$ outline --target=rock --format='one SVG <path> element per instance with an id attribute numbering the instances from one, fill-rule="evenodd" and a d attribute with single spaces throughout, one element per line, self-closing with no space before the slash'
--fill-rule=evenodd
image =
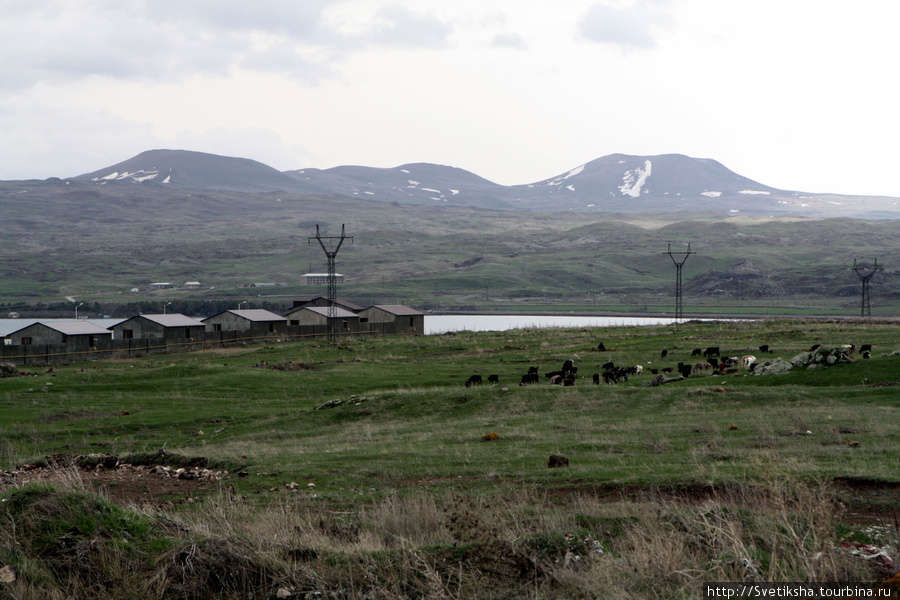
<path id="1" fill-rule="evenodd" d="M 551 455 L 547 462 L 548 468 L 552 468 L 569 467 L 569 459 L 566 457 L 558 455 Z"/>
<path id="2" fill-rule="evenodd" d="M 9 363 L 0 363 L 0 378 L 15 377 L 22 376 L 22 374 L 13 364 Z"/>
<path id="3" fill-rule="evenodd" d="M 295 491 L 299 488 L 299 484 L 295 482 L 292 482 L 285 484 L 285 488 L 290 491 Z"/>
<path id="4" fill-rule="evenodd" d="M 789 363 L 777 357 L 776 359 L 762 363 L 757 365 L 753 372 L 755 376 L 768 375 L 780 375 L 789 372 L 792 368 L 793 361 Z"/>
<path id="5" fill-rule="evenodd" d="M 0 569 L 0 583 L 8 584 L 16 581 L 17 577 L 17 571 L 15 567 L 11 565 L 6 565 Z"/>

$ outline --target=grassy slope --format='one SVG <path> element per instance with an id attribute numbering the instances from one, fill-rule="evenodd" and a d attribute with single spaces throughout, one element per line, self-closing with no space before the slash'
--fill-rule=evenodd
<path id="1" fill-rule="evenodd" d="M 223 489 L 201 502 L 162 512 L 126 514 L 82 494 L 28 486 L 8 496 L 10 510 L 0 513 L 0 560 L 19 569 L 13 597 L 180 598 L 241 598 L 280 590 L 331 593 L 337 597 L 436 598 L 700 598 L 703 581 L 879 581 L 892 573 L 871 568 L 840 546 L 842 539 L 881 544 L 897 531 L 841 514 L 829 488 L 836 476 L 897 482 L 900 464 L 897 386 L 872 386 L 898 381 L 900 357 L 886 354 L 900 345 L 894 324 L 775 321 L 754 323 L 688 323 L 676 329 L 662 327 L 517 331 L 405 338 L 345 339 L 340 348 L 309 341 L 30 370 L 35 376 L 0 380 L 0 469 L 53 452 L 173 452 L 242 466 L 250 476 L 231 479 L 238 496 Z M 789 358 L 813 344 L 873 343 L 875 356 L 852 364 L 775 376 L 696 377 L 654 388 L 641 387 L 646 375 L 612 387 L 587 383 L 602 362 L 662 366 L 689 359 L 692 348 L 716 345 L 737 356 L 768 342 L 778 357 Z M 530 365 L 553 370 L 572 357 L 584 377 L 573 387 L 514 385 Z M 463 380 L 473 373 L 500 375 L 500 386 L 463 387 Z M 550 453 L 569 457 L 569 468 L 547 469 Z M 882 499 L 866 508 L 889 514 L 897 499 Z M 290 360 L 302 369 L 286 372 L 267 368 Z M 287 495 L 283 484 L 298 481 L 302 491 Z M 600 340 L 611 350 L 597 352 Z"/>
<path id="2" fill-rule="evenodd" d="M 139 199 L 101 188 L 71 191 L 43 187 L 0 199 L 9 220 L 0 235 L 0 303 L 51 303 L 69 295 L 95 303 L 248 297 L 243 286 L 255 281 L 289 283 L 276 292 L 295 296 L 311 292 L 297 285 L 300 275 L 310 269 L 323 271 L 326 262 L 319 246 L 308 242 L 317 224 L 333 234 L 343 223 L 354 240 L 340 251 L 337 269 L 348 277 L 340 293 L 363 302 L 403 302 L 440 307 L 548 303 L 627 306 L 635 311 L 669 309 L 674 275 L 670 260 L 663 254 L 668 244 L 691 243 L 696 253 L 684 266 L 686 306 L 700 311 L 723 305 L 757 307 L 757 311 L 819 308 L 826 314 L 857 314 L 859 282 L 850 269 L 854 259 L 874 259 L 889 267 L 900 258 L 896 221 L 869 222 L 840 219 L 817 221 L 728 219 L 718 215 L 630 216 L 628 222 L 616 220 L 616 215 L 591 216 L 568 213 L 555 215 L 381 204 L 333 197 L 164 193 Z M 900 291 L 888 276 L 878 276 L 872 286 L 875 314 L 893 314 Z M 180 283 L 197 280 L 215 290 L 129 294 L 128 290 L 157 281 Z"/>
<path id="3" fill-rule="evenodd" d="M 531 481 L 671 482 L 739 479 L 747 475 L 753 457 L 775 454 L 797 462 L 808 475 L 895 477 L 900 457 L 893 440 L 900 430 L 887 416 L 896 408 L 896 387 L 871 387 L 873 383 L 897 380 L 898 357 L 880 357 L 878 351 L 900 347 L 892 325 L 773 322 L 758 324 L 687 324 L 676 330 L 655 327 L 573 331 L 519 331 L 410 338 L 350 339 L 338 350 L 313 341 L 54 368 L 52 373 L 2 381 L 0 425 L 7 457 L 27 458 L 51 452 L 154 451 L 159 448 L 248 464 L 250 469 L 275 469 L 288 478 L 305 478 L 341 488 L 396 488 L 417 479 L 508 477 Z M 656 388 L 640 387 L 647 375 L 616 386 L 593 386 L 589 379 L 602 362 L 662 366 L 690 360 L 691 348 L 718 345 L 739 356 L 767 342 L 786 360 L 813 343 L 875 343 L 875 358 L 822 371 L 763 377 L 745 375 L 697 378 Z M 583 378 L 575 387 L 515 385 L 530 364 L 544 372 L 555 369 L 573 356 Z M 462 384 L 471 373 L 499 374 L 503 385 L 465 388 Z M 547 471 L 543 462 L 554 452 L 570 456 L 573 467 L 564 471 Z M 287 361 L 304 362 L 309 370 L 286 372 L 265 367 Z M 481 436 L 492 431 L 501 437 L 496 443 L 482 443 Z M 344 401 L 338 408 L 313 410 L 327 401 Z M 594 349 L 600 340 L 616 350 L 600 354 Z M 862 447 L 850 450 L 841 442 L 850 436 Z M 670 353 L 664 362 L 656 354 L 664 346 Z"/>

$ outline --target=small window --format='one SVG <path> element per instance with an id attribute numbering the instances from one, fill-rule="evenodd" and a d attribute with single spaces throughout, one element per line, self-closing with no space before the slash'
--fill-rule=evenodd
<path id="1" fill-rule="evenodd" d="M 268 331 L 271 333 L 274 333 L 275 331 L 275 326 L 274 322 L 270 322 L 268 327 Z"/>
<path id="2" fill-rule="evenodd" d="M 191 337 L 191 329 L 186 327 L 184 330 L 184 337 L 190 339 Z"/>
<path id="3" fill-rule="evenodd" d="M 220 323 L 214 323 L 213 326 L 213 331 L 216 332 L 221 332 L 222 330 L 222 324 Z"/>
<path id="4" fill-rule="evenodd" d="M 366 323 L 370 320 L 369 319 L 365 317 L 361 317 L 360 319 L 360 323 Z"/>
<path id="5" fill-rule="evenodd" d="M 32 345 L 32 338 L 30 337 L 23 337 L 21 341 L 22 345 Z"/>
<path id="6" fill-rule="evenodd" d="M 410 317 L 409 320 L 409 326 L 412 327 L 414 326 L 414 317 Z"/>
<path id="7" fill-rule="evenodd" d="M 298 326 L 299 324 L 299 320 L 291 320 L 290 323 L 291 326 Z"/>
<path id="8" fill-rule="evenodd" d="M 122 331 L 123 339 L 129 339 L 127 340 L 133 339 L 134 335 L 134 331 L 131 329 L 125 329 Z"/>
<path id="9" fill-rule="evenodd" d="M 88 343 L 89 347 L 95 347 L 96 345 L 96 336 L 92 335 L 88 335 Z"/>

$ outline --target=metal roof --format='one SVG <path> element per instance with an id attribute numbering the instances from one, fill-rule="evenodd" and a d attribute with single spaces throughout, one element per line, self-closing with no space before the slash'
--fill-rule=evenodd
<path id="1" fill-rule="evenodd" d="M 413 308 L 403 305 L 374 305 L 368 308 L 377 308 L 398 316 L 413 316 L 424 315 L 424 313 Z"/>
<path id="2" fill-rule="evenodd" d="M 85 321 L 80 320 L 78 321 L 64 321 L 48 322 L 40 321 L 34 324 L 42 325 L 66 335 L 112 335 L 111 331 L 98 325 Z"/>
<path id="3" fill-rule="evenodd" d="M 189 327 L 196 326 L 205 327 L 205 324 L 195 319 L 191 318 L 179 313 L 171 313 L 169 314 L 145 314 L 134 317 L 131 319 L 144 318 L 165 327 Z"/>
<path id="4" fill-rule="evenodd" d="M 326 317 L 326 319 L 329 315 L 329 307 L 315 307 L 307 306 L 299 309 L 288 314 L 294 314 L 303 310 L 308 310 Z M 349 318 L 353 317 L 358 318 L 358 314 L 352 312 L 339 307 L 335 306 L 335 316 L 339 318 Z"/>
<path id="5" fill-rule="evenodd" d="M 287 320 L 283 317 L 267 310 L 261 309 L 237 309 L 226 311 L 251 321 L 255 322 L 278 321 L 284 321 Z"/>

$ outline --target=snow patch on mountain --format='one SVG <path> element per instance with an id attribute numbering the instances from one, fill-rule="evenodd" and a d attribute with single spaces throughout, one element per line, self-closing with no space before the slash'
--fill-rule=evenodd
<path id="1" fill-rule="evenodd" d="M 134 172 L 127 172 L 120 173 L 115 171 L 105 176 L 92 178 L 92 181 L 99 182 L 111 181 L 118 180 L 131 179 L 136 182 L 141 182 L 154 179 L 159 175 L 159 171 L 151 171 L 139 170 Z M 166 178 L 168 181 L 169 177 Z"/>
<path id="2" fill-rule="evenodd" d="M 771 192 L 767 191 L 757 190 L 741 190 L 737 193 L 747 195 L 771 195 Z"/>
<path id="3" fill-rule="evenodd" d="M 626 171 L 623 177 L 623 184 L 618 187 L 622 194 L 635 198 L 640 196 L 642 188 L 651 174 L 652 170 L 652 162 L 648 159 L 644 161 L 644 167 Z"/>

